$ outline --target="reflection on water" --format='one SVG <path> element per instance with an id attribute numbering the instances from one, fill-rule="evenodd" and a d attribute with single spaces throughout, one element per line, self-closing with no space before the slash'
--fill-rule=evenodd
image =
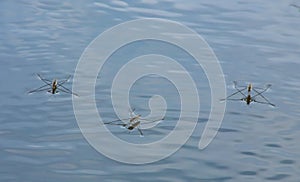
<path id="1" fill-rule="evenodd" d="M 247 180 L 264 181 L 295 181 L 299 179 L 300 148 L 298 143 L 300 125 L 298 121 L 300 116 L 299 111 L 299 60 L 300 13 L 296 7 L 285 1 L 278 2 L 246 1 L 219 2 L 170 0 L 166 1 L 144 0 L 133 2 L 118 1 L 102 2 L 90 0 L 85 2 L 75 1 L 37 1 L 27 2 L 1 1 L 0 31 L 1 35 L 0 54 L 1 63 L 0 70 L 0 82 L 2 86 L 0 90 L 0 152 L 1 158 L 0 181 L 35 181 L 40 178 L 46 181 L 139 181 L 143 180 L 160 181 L 243 181 Z M 196 66 L 192 58 L 183 51 L 171 45 L 149 41 L 129 45 L 115 53 L 111 59 L 116 59 L 118 64 L 106 66 L 99 76 L 106 76 L 96 86 L 98 107 L 102 116 L 108 120 L 112 120 L 116 118 L 110 102 L 110 82 L 122 62 L 147 53 L 160 53 L 179 61 L 192 75 L 200 92 L 201 106 L 201 114 L 197 127 L 189 141 L 177 152 L 168 158 L 153 164 L 143 165 L 127 165 L 113 161 L 95 151 L 84 139 L 77 125 L 72 106 L 71 95 L 62 93 L 55 95 L 43 93 L 28 95 L 28 91 L 41 83 L 35 78 L 34 73 L 40 73 L 48 78 L 63 78 L 67 75 L 73 75 L 78 59 L 85 48 L 97 35 L 113 25 L 141 17 L 150 17 L 165 18 L 183 23 L 202 35 L 213 49 L 220 60 L 227 83 L 231 85 L 231 80 L 246 80 L 253 83 L 272 83 L 272 89 L 266 94 L 278 107 L 272 108 L 254 103 L 249 106 L 242 102 L 227 102 L 227 111 L 216 139 L 203 151 L 198 150 L 197 145 L 210 111 L 210 92 L 208 82 L 202 69 Z M 148 101 L 152 94 L 156 94 L 159 86 L 168 102 L 167 119 L 153 128 L 144 131 L 146 137 L 141 138 L 138 133 L 129 133 L 119 128 L 111 128 L 112 132 L 126 139 L 138 142 L 153 141 L 162 137 L 173 129 L 179 116 L 180 105 L 177 93 L 170 83 L 158 78 L 145 77 L 135 85 L 131 93 L 131 103 L 145 115 L 149 114 Z M 70 89 L 73 83 L 69 82 L 64 85 Z M 235 91 L 228 87 L 228 93 Z"/>

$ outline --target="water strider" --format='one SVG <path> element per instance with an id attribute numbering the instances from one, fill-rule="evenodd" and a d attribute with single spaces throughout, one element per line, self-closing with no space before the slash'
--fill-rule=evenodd
<path id="1" fill-rule="evenodd" d="M 35 89 L 28 92 L 30 94 L 36 92 L 46 91 L 52 94 L 55 94 L 59 92 L 59 91 L 71 94 L 78 96 L 78 94 L 72 92 L 72 91 L 62 85 L 65 83 L 69 80 L 71 76 L 68 76 L 66 79 L 59 81 L 56 79 L 55 79 L 52 81 L 49 80 L 44 78 L 39 74 L 37 74 L 38 78 L 46 84 L 41 86 L 40 87 Z"/>
<path id="2" fill-rule="evenodd" d="M 230 95 L 224 99 L 221 99 L 221 101 L 227 100 L 238 101 L 245 101 L 247 105 L 250 105 L 251 102 L 254 102 L 262 104 L 267 104 L 272 106 L 275 107 L 275 105 L 270 102 L 266 97 L 261 94 L 265 92 L 271 87 L 271 84 L 267 84 L 264 89 L 263 87 L 260 92 L 257 89 L 253 88 L 252 84 L 247 84 L 249 85 L 241 88 L 243 89 L 238 88 L 237 83 L 238 82 L 234 81 L 234 87 L 237 91 Z M 240 98 L 233 98 L 231 97 L 235 95 L 239 93 L 244 97 Z M 264 101 L 259 101 L 256 99 L 259 95 Z M 255 93 L 252 97 L 251 93 L 253 90 Z M 247 94 L 246 94 L 242 92 L 246 90 L 247 90 Z"/>
<path id="3" fill-rule="evenodd" d="M 119 119 L 112 121 L 104 123 L 104 124 L 113 125 L 117 125 L 122 126 L 129 130 L 134 130 L 136 127 L 142 137 L 143 135 L 143 133 L 141 129 L 140 128 L 141 123 L 143 124 L 147 124 L 162 121 L 160 120 L 164 120 L 164 118 L 159 119 L 155 120 L 151 120 L 151 121 L 144 119 L 141 118 L 141 115 L 138 115 L 134 113 L 134 109 L 132 110 L 130 110 L 130 118 L 123 119 Z M 124 122 L 120 123 L 120 121 L 124 121 L 125 120 L 128 122 Z"/>

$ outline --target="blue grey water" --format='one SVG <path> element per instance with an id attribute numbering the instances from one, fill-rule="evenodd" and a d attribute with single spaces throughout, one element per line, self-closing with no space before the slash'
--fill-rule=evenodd
<path id="1" fill-rule="evenodd" d="M 223 181 L 300 181 L 300 147 L 299 143 L 300 133 L 300 95 L 300 60 L 300 10 L 290 4 L 297 1 L 260 1 L 256 0 L 232 1 L 190 1 L 178 0 L 98 1 L 94 0 L 78 1 L 43 1 L 34 0 L 30 1 L 0 1 L 0 8 L 0 123 L 0 181 Z M 255 103 L 248 106 L 243 102 L 227 102 L 225 116 L 218 134 L 211 144 L 204 150 L 198 150 L 198 143 L 210 110 L 210 94 L 209 85 L 204 73 L 186 53 L 171 45 L 153 41 L 137 42 L 124 47 L 114 54 L 111 59 L 122 61 L 131 59 L 140 55 L 152 53 L 163 54 L 179 60 L 194 78 L 200 93 L 201 107 L 199 122 L 192 136 L 182 148 L 170 157 L 154 163 L 142 165 L 125 164 L 109 159 L 91 147 L 81 134 L 74 115 L 71 95 L 64 93 L 53 95 L 42 92 L 28 95 L 28 91 L 43 84 L 34 73 L 39 73 L 49 79 L 63 79 L 69 75 L 73 75 L 78 61 L 85 48 L 98 35 L 114 25 L 131 20 L 150 17 L 161 18 L 180 22 L 200 34 L 209 44 L 219 59 L 225 76 L 228 94 L 235 91 L 232 87 L 232 80 L 241 80 L 261 87 L 270 82 L 272 87 L 265 95 L 272 103 L 277 104 L 275 108 Z M 143 116 L 150 112 L 147 103 L 152 94 L 161 94 L 169 102 L 165 120 L 153 128 L 144 131 L 145 137 L 139 137 L 137 130 L 129 133 L 121 128 L 111 127 L 112 131 L 121 138 L 143 142 L 143 140 L 157 140 L 172 130 L 180 111 L 180 101 L 176 89 L 169 81 L 155 77 L 147 77 L 137 81 L 131 92 L 131 103 Z M 107 64 L 102 71 L 104 82 L 97 82 L 96 89 L 99 110 L 105 119 L 113 120 L 116 116 L 111 107 L 110 92 L 111 80 L 119 67 Z M 72 80 L 63 86 L 72 88 Z"/>

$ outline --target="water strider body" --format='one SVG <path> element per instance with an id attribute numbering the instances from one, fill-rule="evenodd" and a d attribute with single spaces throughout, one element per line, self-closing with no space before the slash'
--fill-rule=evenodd
<path id="1" fill-rule="evenodd" d="M 252 101 L 253 101 L 251 95 L 252 86 L 251 82 L 248 86 L 248 90 L 247 88 L 248 92 L 248 94 L 246 98 L 245 99 L 245 100 L 248 106 Z"/>
<path id="2" fill-rule="evenodd" d="M 55 78 L 52 83 L 52 87 L 50 91 L 51 91 L 52 94 L 55 94 L 57 91 L 57 81 Z"/>

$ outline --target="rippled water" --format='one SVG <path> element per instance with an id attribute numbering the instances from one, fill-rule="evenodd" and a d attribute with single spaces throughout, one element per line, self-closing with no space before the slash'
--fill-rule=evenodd
<path id="1" fill-rule="evenodd" d="M 299 63 L 300 11 L 295 7 L 291 6 L 289 1 L 224 1 L 142 0 L 134 2 L 116 1 L 90 1 L 1 1 L 0 22 L 0 61 L 0 98 L 1 102 L 0 119 L 0 181 L 7 181 L 129 181 L 253 181 L 299 181 L 300 148 L 298 140 L 300 136 L 299 111 L 299 96 L 300 84 Z M 157 42 L 139 42 L 126 46 L 110 58 L 118 61 L 129 60 L 140 55 L 152 53 L 163 53 L 177 60 L 186 67 L 194 78 L 200 92 L 201 106 L 201 115 L 193 135 L 181 149 L 170 157 L 155 163 L 144 165 L 129 165 L 113 161 L 100 154 L 86 142 L 79 129 L 74 116 L 71 95 L 63 93 L 52 95 L 44 93 L 26 94 L 31 89 L 39 86 L 43 83 L 35 77 L 36 72 L 49 79 L 63 79 L 69 75 L 73 75 L 77 62 L 85 48 L 94 38 L 107 29 L 120 23 L 142 17 L 164 18 L 182 23 L 203 36 L 215 52 L 221 63 L 228 87 L 226 92 L 231 93 L 235 91 L 232 87 L 232 80 L 240 80 L 251 82 L 255 85 L 262 86 L 266 83 L 272 83 L 271 90 L 264 95 L 277 105 L 273 108 L 253 103 L 249 106 L 240 102 L 228 102 L 224 120 L 217 136 L 205 150 L 201 151 L 196 147 L 210 111 L 210 92 L 205 74 L 200 67 L 195 67 L 191 57 L 174 47 Z M 111 128 L 121 138 L 138 142 L 160 139 L 173 128 L 180 109 L 177 92 L 167 80 L 149 77 L 138 81 L 132 89 L 131 104 L 143 115 L 149 114 L 148 101 L 153 94 L 165 95 L 169 103 L 165 121 L 154 128 L 144 131 L 146 137 L 141 138 L 137 132 L 129 133 L 119 128 Z M 111 120 L 116 117 L 111 107 L 110 96 L 110 83 L 119 66 L 108 64 L 100 75 L 106 78 L 96 86 L 98 107 L 105 119 Z M 64 85 L 70 89 L 73 83 L 69 82 Z"/>

